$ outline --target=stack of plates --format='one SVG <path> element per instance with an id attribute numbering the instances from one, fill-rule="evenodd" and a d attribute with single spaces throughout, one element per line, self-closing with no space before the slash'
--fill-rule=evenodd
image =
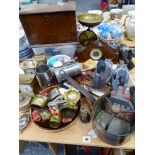
<path id="1" fill-rule="evenodd" d="M 23 29 L 22 28 L 19 32 L 19 60 L 21 61 L 26 59 L 32 57 L 33 53 L 32 47 L 31 49 L 28 41 L 26 37 Z"/>
<path id="2" fill-rule="evenodd" d="M 25 93 L 20 93 L 19 96 L 19 110 L 21 111 L 25 111 L 29 110 L 30 106 L 30 105 L 32 98 L 29 94 Z"/>
<path id="3" fill-rule="evenodd" d="M 32 57 L 33 56 L 33 52 L 32 48 L 28 47 L 30 48 L 28 48 L 24 50 L 19 52 L 19 60 L 21 61 Z"/>

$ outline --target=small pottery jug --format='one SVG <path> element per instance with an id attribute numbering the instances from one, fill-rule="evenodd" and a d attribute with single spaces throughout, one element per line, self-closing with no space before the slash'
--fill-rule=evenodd
<path id="1" fill-rule="evenodd" d="M 127 33 L 127 39 L 130 40 L 135 40 L 135 11 L 129 11 L 127 17 L 126 18 L 125 25 Z"/>

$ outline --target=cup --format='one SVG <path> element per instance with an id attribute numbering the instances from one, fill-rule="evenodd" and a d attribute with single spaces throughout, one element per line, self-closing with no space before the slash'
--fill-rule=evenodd
<path id="1" fill-rule="evenodd" d="M 52 85 L 52 83 L 54 83 L 53 75 L 48 65 L 44 64 L 41 64 L 41 65 L 37 67 L 35 71 L 36 71 L 36 76 L 38 81 L 41 88 L 43 89 Z"/>

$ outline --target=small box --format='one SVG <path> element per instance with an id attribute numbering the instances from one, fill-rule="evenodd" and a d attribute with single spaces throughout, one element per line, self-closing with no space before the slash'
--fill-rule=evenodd
<path id="1" fill-rule="evenodd" d="M 41 54 L 40 55 L 36 55 L 32 57 L 32 60 L 37 62 L 37 65 L 46 64 L 47 60 L 46 62 L 46 58 L 45 55 Z"/>
<path id="2" fill-rule="evenodd" d="M 37 61 L 30 60 L 27 60 L 23 61 L 24 62 L 20 65 L 20 69 L 23 69 L 24 73 L 27 74 L 35 74 L 35 69 L 37 66 Z"/>
<path id="3" fill-rule="evenodd" d="M 35 96 L 33 95 L 38 94 L 40 89 L 39 84 L 37 80 L 35 75 L 33 74 L 19 74 L 19 89 L 21 93 L 27 93 L 31 95 L 31 96 Z"/>

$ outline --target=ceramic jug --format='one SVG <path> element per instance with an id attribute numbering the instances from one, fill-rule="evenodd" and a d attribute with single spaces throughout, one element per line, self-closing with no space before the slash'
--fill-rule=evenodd
<path id="1" fill-rule="evenodd" d="M 126 19 L 125 25 L 127 34 L 127 39 L 130 40 L 135 40 L 135 11 L 129 11 L 127 16 Z"/>

